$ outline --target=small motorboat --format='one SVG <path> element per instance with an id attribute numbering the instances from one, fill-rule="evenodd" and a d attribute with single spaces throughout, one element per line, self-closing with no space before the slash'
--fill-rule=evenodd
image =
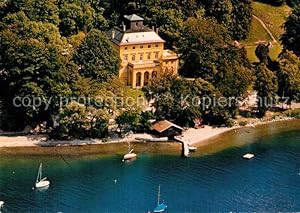
<path id="1" fill-rule="evenodd" d="M 155 213 L 159 213 L 164 212 L 167 208 L 168 207 L 165 203 L 164 205 L 164 202 L 160 203 L 160 186 L 159 184 L 158 191 L 158 199 L 157 206 L 154 210 L 153 212 Z"/>
<path id="2" fill-rule="evenodd" d="M 42 178 L 42 162 L 39 167 L 39 168 L 36 181 L 35 186 L 35 188 L 39 189 L 44 188 L 48 188 L 50 184 L 50 183 L 49 179 L 48 181 L 46 177 Z"/>
<path id="3" fill-rule="evenodd" d="M 130 150 L 130 146 L 130 142 L 129 145 L 129 149 L 127 150 L 129 150 L 128 153 L 123 156 L 122 162 L 124 162 L 130 160 L 131 160 L 137 157 L 137 153 L 136 155 L 133 151 L 135 151 L 133 149 Z"/>
<path id="4" fill-rule="evenodd" d="M 252 159 L 255 155 L 250 153 L 248 153 L 244 155 L 243 154 L 243 158 L 248 160 Z"/>
<path id="5" fill-rule="evenodd" d="M 4 201 L 0 201 L 0 210 L 1 212 L 1 208 L 2 210 L 4 206 Z"/>

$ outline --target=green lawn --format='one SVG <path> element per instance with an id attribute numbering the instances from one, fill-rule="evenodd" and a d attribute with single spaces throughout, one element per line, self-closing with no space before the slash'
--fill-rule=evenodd
<path id="1" fill-rule="evenodd" d="M 271 59 L 276 60 L 279 54 L 281 53 L 282 49 L 281 45 L 278 43 L 276 44 L 274 44 L 274 46 L 270 48 L 270 54 L 269 52 Z M 256 46 L 248 46 L 246 47 L 248 59 L 253 63 L 253 62 L 257 62 L 259 61 L 255 54 L 255 52 Z"/>
<path id="2" fill-rule="evenodd" d="M 266 4 L 258 2 L 253 2 L 252 5 L 253 9 L 253 13 L 263 21 L 274 36 L 278 42 L 279 42 L 280 37 L 283 32 L 283 25 L 287 17 L 291 10 L 291 8 L 285 5 L 284 6 L 276 7 Z M 255 62 L 259 60 L 255 57 L 255 50 L 257 45 L 259 41 L 264 41 L 271 42 L 272 40 L 268 34 L 259 21 L 253 18 L 249 35 L 247 39 L 241 42 L 246 48 L 248 57 L 251 62 Z M 276 44 L 272 44 L 274 45 L 270 50 L 270 57 L 275 60 L 278 56 L 282 49 L 279 43 Z"/>
<path id="3" fill-rule="evenodd" d="M 262 41 L 272 41 L 272 40 L 261 24 L 258 20 L 253 18 L 252 20 L 250 32 L 247 39 L 244 41 L 242 42 L 246 45 L 252 46 L 256 44 L 257 42 Z"/>
<path id="4" fill-rule="evenodd" d="M 267 4 L 265 4 L 258 2 L 253 2 L 252 6 L 253 8 L 254 15 L 258 17 L 265 23 L 268 28 L 273 34 L 278 41 L 283 32 L 283 25 L 291 10 L 290 6 L 285 5 L 278 7 L 271 6 Z"/>

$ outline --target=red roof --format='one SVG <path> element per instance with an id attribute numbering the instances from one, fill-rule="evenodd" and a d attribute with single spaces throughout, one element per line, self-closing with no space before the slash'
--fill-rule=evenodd
<path id="1" fill-rule="evenodd" d="M 171 122 L 166 120 L 162 120 L 162 121 L 155 122 L 152 126 L 151 129 L 156 131 L 160 133 L 161 133 L 168 129 L 172 127 L 174 127 L 183 131 L 184 129 L 181 127 Z"/>

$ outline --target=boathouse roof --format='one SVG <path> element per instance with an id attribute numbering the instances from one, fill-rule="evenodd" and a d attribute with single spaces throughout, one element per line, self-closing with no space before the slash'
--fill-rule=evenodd
<path id="1" fill-rule="evenodd" d="M 184 130 L 183 128 L 167 120 L 164 120 L 156 122 L 152 125 L 151 129 L 156 131 L 160 133 L 161 133 L 171 128 L 172 127 L 173 127 L 182 131 Z"/>

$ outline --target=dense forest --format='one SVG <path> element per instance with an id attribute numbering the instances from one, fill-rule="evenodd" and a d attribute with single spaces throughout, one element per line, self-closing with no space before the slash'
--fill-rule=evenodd
<path id="1" fill-rule="evenodd" d="M 231 125 L 238 112 L 237 99 L 232 99 L 233 103 L 223 107 L 212 107 L 204 108 L 192 106 L 187 98 L 184 104 L 180 98 L 182 94 L 199 96 L 218 97 L 244 99 L 251 88 L 256 90 L 260 96 L 267 97 L 259 108 L 257 116 L 263 116 L 276 97 L 289 96 L 291 100 L 298 100 L 300 89 L 300 6 L 298 0 L 260 0 L 271 5 L 289 4 L 294 9 L 286 21 L 281 39 L 283 49 L 278 59 L 274 61 L 268 55 L 269 44 L 264 43 L 257 45 L 256 54 L 260 62 L 252 65 L 248 60 L 245 48 L 237 42 L 247 38 L 250 29 L 252 18 L 251 0 L 109 0 L 104 1 L 96 0 L 1 0 L 0 5 L 0 130 L 22 130 L 27 126 L 35 127 L 39 123 L 46 122 L 51 136 L 57 138 L 105 137 L 108 131 L 109 120 L 114 119 L 123 130 L 147 131 L 149 118 L 162 119 L 166 118 L 185 126 L 191 126 L 194 118 L 202 118 L 207 124 L 222 124 Z M 166 40 L 166 46 L 180 53 L 180 73 L 182 77 L 194 78 L 194 81 L 189 81 L 184 78 L 175 78 L 167 73 L 155 79 L 143 91 L 149 100 L 154 92 L 157 96 L 154 103 L 156 112 L 142 112 L 137 102 L 130 106 L 116 104 L 116 101 L 103 101 L 134 96 L 132 90 L 117 79 L 120 62 L 118 54 L 104 33 L 113 26 L 120 25 L 123 20 L 123 15 L 134 13 L 142 16 L 148 26 L 154 26 L 160 29 L 160 36 Z M 89 102 L 73 101 L 62 106 L 61 101 L 73 97 L 89 97 Z M 29 107 L 32 97 L 39 97 L 36 105 Z"/>

